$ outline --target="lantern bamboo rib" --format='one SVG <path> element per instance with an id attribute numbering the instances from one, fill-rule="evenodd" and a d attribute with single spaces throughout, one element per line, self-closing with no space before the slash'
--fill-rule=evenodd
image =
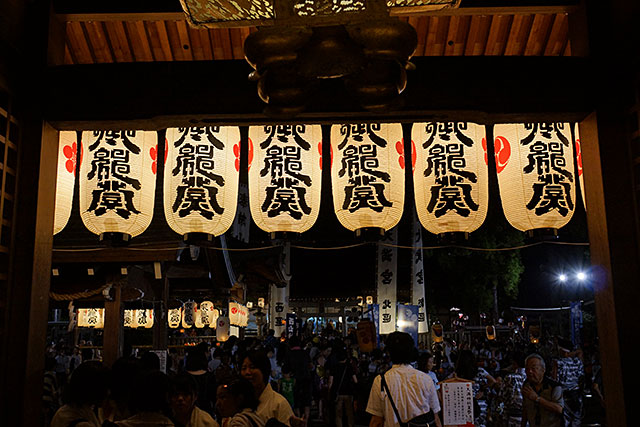
<path id="1" fill-rule="evenodd" d="M 516 250 L 537 246 L 543 244 L 550 244 L 572 246 L 589 246 L 589 242 L 538 242 L 534 243 L 511 247 L 499 248 L 483 248 L 459 245 L 423 246 L 415 247 L 417 246 L 396 245 L 384 243 L 379 243 L 380 245 L 394 248 L 415 250 L 419 249 L 426 250 L 430 250 L 450 248 L 456 248 L 477 251 L 494 252 Z M 348 249 L 375 243 L 376 242 L 363 242 L 350 245 L 325 247 L 314 247 L 291 244 L 292 248 L 308 250 L 337 250 Z M 269 246 L 246 248 L 227 248 L 207 246 L 208 249 L 223 251 L 238 252 L 246 252 L 272 249 L 281 247 L 283 245 L 271 245 Z M 136 251 L 141 251 L 176 250 L 185 249 L 185 247 L 147 248 L 142 248 L 130 247 L 123 250 Z M 53 249 L 54 252 L 87 252 L 104 250 L 104 248 L 89 248 L 61 249 Z"/>

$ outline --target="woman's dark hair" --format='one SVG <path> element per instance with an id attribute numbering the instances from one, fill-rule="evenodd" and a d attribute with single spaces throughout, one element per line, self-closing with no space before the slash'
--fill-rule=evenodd
<path id="1" fill-rule="evenodd" d="M 185 369 L 189 371 L 208 370 L 208 363 L 207 358 L 204 352 L 197 350 L 199 349 L 194 349 L 194 351 L 189 352 L 186 357 L 185 364 Z"/>
<path id="2" fill-rule="evenodd" d="M 179 394 L 192 395 L 197 395 L 199 387 L 197 382 L 193 375 L 184 372 L 175 376 L 171 381 L 170 394 L 173 395 Z"/>
<path id="3" fill-rule="evenodd" d="M 428 361 L 432 358 L 434 357 L 431 353 L 427 351 L 428 352 L 421 353 L 418 358 L 417 364 L 418 370 L 425 372 L 427 372 L 426 366 Z"/>
<path id="4" fill-rule="evenodd" d="M 141 373 L 135 385 L 135 391 L 133 405 L 136 412 L 162 412 L 168 408 L 169 379 L 166 374 L 159 371 Z"/>
<path id="5" fill-rule="evenodd" d="M 462 350 L 459 354 L 456 362 L 455 369 L 456 374 L 459 378 L 463 378 L 468 380 L 472 380 L 477 376 L 478 369 L 475 356 L 471 350 Z"/>
<path id="6" fill-rule="evenodd" d="M 413 339 L 408 333 L 396 331 L 397 332 L 390 333 L 385 342 L 385 348 L 394 364 L 407 364 L 417 360 L 417 350 L 415 347 Z"/>
<path id="7" fill-rule="evenodd" d="M 249 408 L 255 411 L 259 403 L 259 401 L 255 394 L 254 386 L 247 379 L 241 378 L 232 382 L 227 388 L 228 393 L 236 397 L 242 396 L 242 399 L 239 405 L 239 409 Z"/>
<path id="8" fill-rule="evenodd" d="M 271 363 L 264 350 L 253 350 L 255 351 L 250 351 L 245 355 L 255 367 L 261 371 L 263 378 L 264 384 L 268 384 L 271 373 Z"/>
<path id="9" fill-rule="evenodd" d="M 63 400 L 65 403 L 79 405 L 87 405 L 100 404 L 107 396 L 110 385 L 110 370 L 99 361 L 88 361 L 81 364 L 74 370 L 64 391 Z"/>

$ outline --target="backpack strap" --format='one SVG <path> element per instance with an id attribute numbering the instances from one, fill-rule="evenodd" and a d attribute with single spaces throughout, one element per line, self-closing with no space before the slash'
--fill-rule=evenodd
<path id="1" fill-rule="evenodd" d="M 259 427 L 254 419 L 250 416 L 246 414 L 240 414 L 243 416 L 249 421 L 252 426 L 253 427 Z"/>
<path id="2" fill-rule="evenodd" d="M 383 374 L 381 374 L 381 388 L 384 388 L 386 392 L 396 417 L 401 427 L 407 426 L 406 425 L 406 423 L 403 423 L 394 402 L 389 389 L 383 372 Z"/>

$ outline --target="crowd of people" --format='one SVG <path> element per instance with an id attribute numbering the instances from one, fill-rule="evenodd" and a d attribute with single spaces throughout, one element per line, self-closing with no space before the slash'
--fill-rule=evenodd
<path id="1" fill-rule="evenodd" d="M 47 357 L 43 403 L 49 424 L 54 427 L 80 426 L 191 426 L 256 427 L 330 425 L 352 427 L 356 425 L 400 426 L 412 419 L 413 425 L 442 426 L 441 381 L 453 378 L 473 381 L 475 426 L 580 426 L 584 415 L 583 396 L 586 389 L 603 399 L 599 368 L 595 352 L 586 355 L 565 339 L 557 338 L 535 345 L 511 337 L 491 341 L 480 339 L 458 344 L 450 339 L 419 351 L 408 334 L 397 332 L 389 335 L 371 352 L 361 352 L 354 330 L 345 337 L 333 331 L 322 334 L 278 339 L 270 330 L 265 339 L 232 337 L 224 343 L 200 343 L 183 352 L 172 349 L 167 358 L 166 373 L 161 372 L 160 359 L 153 351 L 124 356 L 108 368 L 88 353 L 51 350 Z"/>

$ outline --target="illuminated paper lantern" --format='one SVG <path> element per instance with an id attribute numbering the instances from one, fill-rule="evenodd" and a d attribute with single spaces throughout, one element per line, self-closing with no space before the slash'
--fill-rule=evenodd
<path id="1" fill-rule="evenodd" d="M 124 310 L 123 325 L 125 327 L 132 328 L 134 323 L 135 315 L 135 310 L 126 309 Z"/>
<path id="2" fill-rule="evenodd" d="M 228 317 L 224 316 L 220 316 L 217 320 L 216 325 L 216 340 L 222 342 L 228 341 L 229 336 L 230 326 L 230 322 Z"/>
<path id="3" fill-rule="evenodd" d="M 214 308 L 214 304 L 210 301 L 204 301 L 200 303 L 200 309 L 199 316 L 203 325 L 204 326 L 215 327 L 215 323 L 219 314 L 218 310 Z"/>
<path id="4" fill-rule="evenodd" d="M 421 223 L 430 233 L 439 234 L 453 232 L 472 232 L 479 228 L 485 220 L 488 206 L 488 170 L 486 154 L 486 134 L 484 126 L 466 122 L 445 122 L 437 123 L 414 123 L 412 130 L 412 144 L 416 160 L 413 172 L 415 205 Z"/>
<path id="5" fill-rule="evenodd" d="M 150 154 L 156 148 L 157 132 L 123 131 L 85 131 L 82 135 L 83 142 L 81 147 L 83 160 L 80 169 L 80 210 L 83 223 L 93 233 L 99 235 L 106 233 L 120 233 L 134 237 L 142 233 L 149 225 L 153 215 L 156 177 L 153 167 L 154 161 Z"/>
<path id="6" fill-rule="evenodd" d="M 334 209 L 341 224 L 346 228 L 353 231 L 363 228 L 380 228 L 387 231 L 397 224 L 402 216 L 404 200 L 404 158 L 402 128 L 401 124 L 353 124 L 349 125 L 333 125 L 331 131 L 332 165 L 331 169 Z"/>
<path id="7" fill-rule="evenodd" d="M 152 309 L 139 309 L 133 311 L 132 328 L 140 328 L 138 327 L 147 328 L 152 328 L 154 321 L 154 315 Z"/>
<path id="8" fill-rule="evenodd" d="M 495 340 L 496 336 L 496 331 L 494 326 L 492 325 L 488 325 L 490 326 L 486 326 L 485 330 L 487 339 L 491 341 L 491 340 Z"/>
<path id="9" fill-rule="evenodd" d="M 294 232 L 301 233 L 309 229 L 316 221 L 320 207 L 322 173 L 321 168 L 322 134 L 320 125 L 268 125 L 249 127 L 249 143 L 254 148 L 254 158 L 249 171 L 249 199 L 252 218 L 258 227 L 267 232 Z"/>
<path id="10" fill-rule="evenodd" d="M 178 307 L 180 308 L 170 309 L 168 311 L 168 326 L 171 328 L 175 329 L 179 327 L 180 327 L 181 322 L 182 318 L 182 307 Z"/>
<path id="11" fill-rule="evenodd" d="M 558 229 L 567 224 L 573 215 L 575 208 L 574 158 L 571 143 L 570 125 L 566 123 L 533 123 L 529 124 L 502 124 L 494 127 L 496 159 L 499 187 L 504 212 L 507 219 L 512 226 L 522 231 L 544 228 Z"/>
<path id="12" fill-rule="evenodd" d="M 434 343 L 442 343 L 443 341 L 443 328 L 441 324 L 440 323 L 436 323 L 432 325 L 432 339 Z"/>
<path id="13" fill-rule="evenodd" d="M 62 231 L 68 222 L 71 213 L 75 183 L 77 150 L 78 145 L 77 140 L 77 135 L 75 131 L 61 131 L 59 134 L 59 141 L 56 184 L 55 211 L 54 222 L 54 235 Z"/>
<path id="14" fill-rule="evenodd" d="M 234 302 L 229 302 L 229 320 L 231 324 L 232 325 L 236 325 L 236 326 L 240 325 L 241 319 L 241 313 L 240 306 L 238 303 Z"/>
<path id="15" fill-rule="evenodd" d="M 577 122 L 574 126 L 575 143 L 576 155 L 576 159 L 577 173 L 579 178 L 580 186 L 580 190 L 584 207 L 586 211 L 586 203 L 584 181 L 583 169 L 582 154 L 582 142 L 579 133 L 579 127 Z"/>
<path id="16" fill-rule="evenodd" d="M 166 130 L 167 140 L 167 165 L 164 175 L 164 212 L 168 225 L 177 233 L 183 235 L 190 233 L 203 233 L 218 236 L 227 231 L 233 222 L 235 217 L 238 194 L 239 164 L 235 162 L 234 148 L 239 151 L 240 141 L 239 128 L 230 126 L 170 128 Z"/>
<path id="17" fill-rule="evenodd" d="M 78 309 L 77 319 L 77 323 L 78 327 L 84 327 L 91 328 L 100 329 L 104 328 L 104 309 L 100 308 L 90 308 L 88 309 Z"/>
<path id="18" fill-rule="evenodd" d="M 236 325 L 240 327 L 244 327 L 248 326 L 248 322 L 249 312 L 246 306 L 241 304 L 238 304 L 238 325 Z"/>
<path id="19" fill-rule="evenodd" d="M 258 302 L 257 304 L 259 308 L 264 308 L 265 304 L 265 301 L 263 297 L 259 297 L 261 298 L 258 298 Z"/>
<path id="20" fill-rule="evenodd" d="M 191 328 L 195 323 L 196 308 L 196 303 L 192 301 L 184 303 L 183 307 L 182 318 L 182 327 L 186 329 L 187 328 Z"/>

